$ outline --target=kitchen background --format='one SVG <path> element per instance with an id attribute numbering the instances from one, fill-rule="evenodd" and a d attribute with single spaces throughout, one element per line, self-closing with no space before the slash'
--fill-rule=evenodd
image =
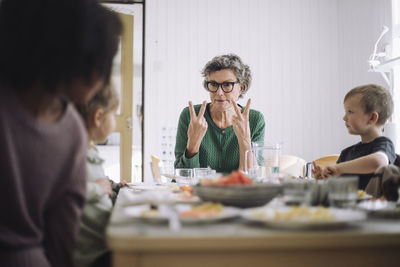
<path id="1" fill-rule="evenodd" d="M 241 104 L 245 104 L 248 98 L 252 98 L 252 108 L 264 113 L 266 124 L 266 140 L 284 142 L 283 153 L 299 156 L 309 161 L 324 155 L 339 153 L 344 148 L 358 141 L 358 136 L 349 136 L 343 122 L 343 99 L 346 92 L 357 85 L 375 83 L 388 87 L 380 73 L 370 71 L 368 60 L 374 49 L 374 45 L 386 24 L 389 30 L 378 44 L 377 52 L 386 52 L 386 56 L 378 59 L 383 61 L 400 56 L 399 0 L 146 0 L 144 9 L 139 5 L 115 5 L 131 11 L 135 18 L 135 51 L 134 100 L 143 98 L 145 102 L 134 103 L 133 144 L 134 155 L 133 170 L 135 180 L 142 179 L 141 167 L 144 166 L 144 180 L 152 179 L 150 165 L 151 155 L 156 155 L 169 164 L 173 161 L 174 138 L 179 115 L 190 99 L 196 104 L 209 99 L 209 94 L 202 86 L 201 70 L 208 60 L 217 55 L 232 53 L 238 54 L 251 68 L 253 75 L 253 83 Z M 400 72 L 396 67 L 397 79 L 392 79 L 395 100 L 400 89 L 398 78 Z M 142 32 L 145 26 L 144 45 L 144 74 L 141 70 Z M 119 161 L 110 154 L 109 170 L 115 169 Z M 394 137 L 396 124 L 389 124 L 387 132 Z M 143 103 L 143 136 L 141 125 L 141 108 Z M 397 110 L 392 119 L 395 123 L 400 114 Z M 140 86 L 144 76 L 144 89 Z M 145 20 L 142 24 L 144 10 Z"/>

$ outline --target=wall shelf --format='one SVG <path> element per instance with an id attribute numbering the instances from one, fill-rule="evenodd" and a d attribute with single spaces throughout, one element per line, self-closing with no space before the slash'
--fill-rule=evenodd
<path id="1" fill-rule="evenodd" d="M 396 58 L 391 59 L 381 63 L 376 66 L 372 69 L 372 71 L 377 72 L 390 72 L 393 68 L 395 66 L 400 64 L 400 57 L 396 57 Z"/>

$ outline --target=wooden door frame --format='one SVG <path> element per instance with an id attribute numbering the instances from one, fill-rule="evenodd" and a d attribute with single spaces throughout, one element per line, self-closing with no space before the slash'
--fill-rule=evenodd
<path id="1" fill-rule="evenodd" d="M 123 23 L 123 32 L 121 38 L 121 64 L 120 68 L 121 76 L 121 93 L 120 100 L 121 106 L 120 113 L 116 117 L 116 127 L 115 131 L 120 133 L 120 179 L 128 182 L 132 182 L 132 128 L 133 120 L 132 116 L 133 108 L 133 52 L 133 30 L 134 16 L 120 13 L 118 13 Z"/>

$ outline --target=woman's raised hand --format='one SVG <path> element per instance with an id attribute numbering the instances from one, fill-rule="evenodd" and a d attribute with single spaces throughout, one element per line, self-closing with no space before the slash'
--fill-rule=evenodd
<path id="1" fill-rule="evenodd" d="M 251 99 L 249 99 L 243 112 L 243 114 L 241 111 L 239 107 L 235 101 L 232 101 L 232 104 L 235 110 L 236 114 L 236 116 L 234 116 L 232 120 L 233 128 L 238 140 L 239 144 L 239 146 L 243 145 L 247 146 L 251 149 L 251 136 L 249 122 L 249 113 L 251 101 Z"/>
<path id="2" fill-rule="evenodd" d="M 234 131 L 238 140 L 239 148 L 240 151 L 239 170 L 245 170 L 246 163 L 245 162 L 245 155 L 246 151 L 251 149 L 251 135 L 249 123 L 249 114 L 251 99 L 249 99 L 243 112 L 243 114 L 235 101 L 231 101 L 233 106 L 236 114 L 232 119 L 232 123 Z M 248 158 L 247 166 L 251 166 L 253 161 L 252 157 Z"/>
<path id="3" fill-rule="evenodd" d="M 197 116 L 196 115 L 193 105 L 191 101 L 189 101 L 190 121 L 187 134 L 188 136 L 188 141 L 186 151 L 186 156 L 190 158 L 196 154 L 199 150 L 201 142 L 207 131 L 208 125 L 204 117 L 207 102 L 203 101 L 202 105 L 199 112 Z"/>

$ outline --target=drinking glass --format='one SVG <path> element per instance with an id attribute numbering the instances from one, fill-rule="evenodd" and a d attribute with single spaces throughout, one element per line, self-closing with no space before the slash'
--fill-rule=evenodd
<path id="1" fill-rule="evenodd" d="M 194 181 L 196 183 L 198 183 L 200 179 L 204 178 L 208 178 L 216 176 L 216 170 L 214 170 L 210 168 L 195 168 L 193 169 Z"/>
<path id="2" fill-rule="evenodd" d="M 330 206 L 342 208 L 351 208 L 355 206 L 357 199 L 358 184 L 359 176 L 349 176 L 347 177 L 336 177 L 338 178 L 333 177 L 328 179 L 327 183 L 328 193 L 328 197 Z"/>
<path id="3" fill-rule="evenodd" d="M 305 205 L 309 206 L 312 205 L 316 198 L 316 189 L 317 184 L 311 181 L 296 179 L 292 179 L 294 180 L 289 180 L 283 184 L 283 198 L 286 205 Z"/>
<path id="4" fill-rule="evenodd" d="M 257 147 L 261 147 L 265 145 L 263 144 L 268 145 L 263 141 L 253 141 L 255 142 L 251 142 L 252 148 Z"/>
<path id="5" fill-rule="evenodd" d="M 268 140 L 270 141 L 255 141 L 251 142 L 251 144 L 252 148 L 268 146 L 279 146 L 281 149 L 283 146 L 283 141 L 277 140 L 271 141 L 273 140 Z"/>
<path id="6" fill-rule="evenodd" d="M 269 180 L 271 181 L 279 176 L 280 166 L 281 143 L 275 143 L 270 145 L 257 146 L 253 144 L 253 149 L 245 151 L 245 171 L 251 178 L 259 180 Z"/>
<path id="7" fill-rule="evenodd" d="M 169 165 L 167 161 L 167 164 L 164 164 L 162 168 L 160 170 L 161 176 L 161 180 L 163 184 L 170 184 L 175 178 L 175 169 L 173 165 L 173 163 L 169 163 Z"/>
<path id="8" fill-rule="evenodd" d="M 176 182 L 180 185 L 191 185 L 195 183 L 193 173 L 193 169 L 181 168 L 183 169 L 175 169 L 175 174 Z"/>

